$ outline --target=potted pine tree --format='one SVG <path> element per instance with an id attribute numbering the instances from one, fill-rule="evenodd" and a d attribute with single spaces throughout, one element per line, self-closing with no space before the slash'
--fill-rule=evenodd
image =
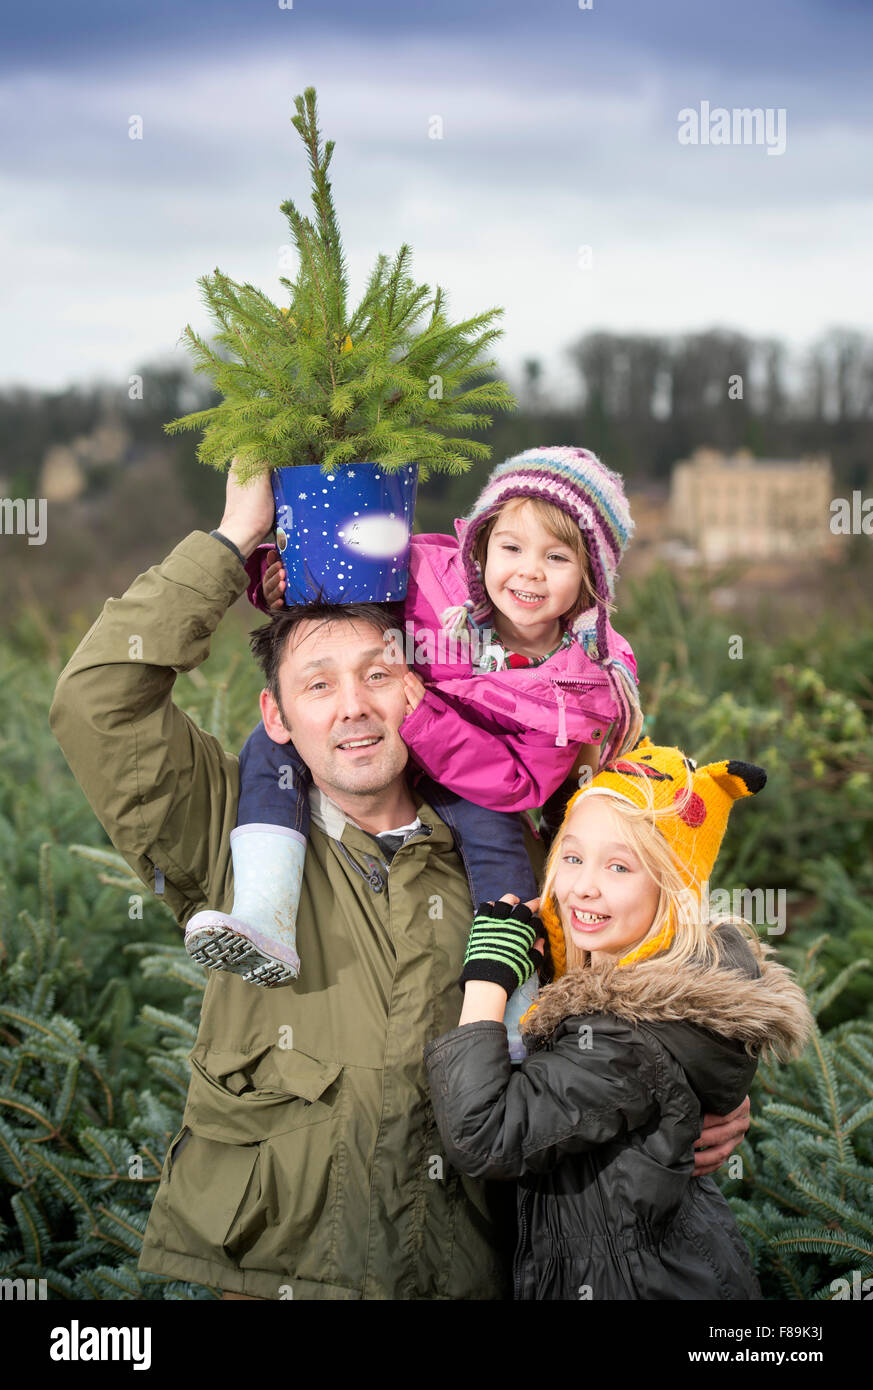
<path id="1" fill-rule="evenodd" d="M 458 323 L 448 321 L 443 290 L 416 283 L 410 272 L 411 248 L 404 243 L 393 260 L 379 254 L 358 307 L 349 313 L 347 272 L 328 172 L 335 142 L 321 143 L 314 87 L 295 98 L 296 114 L 291 120 L 306 146 L 312 182 L 313 218 L 305 217 L 290 199 L 282 204 L 300 263 L 295 281 L 279 277 L 291 300 L 283 309 L 250 283 L 239 285 L 218 270 L 198 280 L 206 304 L 220 328 L 211 347 L 187 325 L 182 336 L 192 349 L 196 371 L 208 373 L 224 399 L 216 406 L 178 418 L 165 426 L 166 432 L 203 429 L 196 455 L 202 462 L 223 470 L 236 457 L 241 481 L 269 470 L 275 499 L 277 544 L 287 573 L 286 603 L 300 602 L 318 592 L 335 602 L 399 600 L 406 594 L 408 548 L 418 481 L 433 473 L 461 474 L 476 460 L 490 457 L 490 447 L 465 435 L 491 424 L 491 410 L 513 408 L 516 403 L 505 382 L 488 377 L 496 363 L 484 353 L 501 332 L 493 323 L 504 311 L 497 307 Z"/>

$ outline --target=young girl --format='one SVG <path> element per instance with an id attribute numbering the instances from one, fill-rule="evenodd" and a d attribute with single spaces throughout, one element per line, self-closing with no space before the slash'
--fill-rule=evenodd
<path id="1" fill-rule="evenodd" d="M 539 807 L 583 764 L 611 757 L 635 744 L 641 725 L 633 652 L 608 623 L 617 565 L 633 528 L 621 480 L 583 448 L 533 448 L 497 466 L 466 521 L 455 523 L 458 536 L 422 535 L 412 537 L 400 653 L 418 668 L 406 678 L 408 710 L 400 731 L 419 770 L 422 795 L 452 828 L 469 877 L 473 904 L 496 898 L 509 889 L 526 899 L 537 892 L 517 812 Z M 260 724 L 242 750 L 239 818 L 231 839 L 235 881 L 234 913 L 199 912 L 186 925 L 186 947 L 202 964 L 235 970 L 248 980 L 267 985 L 284 984 L 298 974 L 294 927 L 308 826 L 307 771 L 290 743 L 274 744 Z M 251 602 L 269 611 L 283 606 L 284 576 L 271 548 L 263 545 L 249 561 Z M 527 991 L 516 1000 L 519 1014 L 532 998 Z M 277 923 L 276 900 L 288 904 Z M 260 886 L 269 880 L 270 900 Z"/>
<path id="2" fill-rule="evenodd" d="M 436 1117 L 449 1162 L 476 1179 L 518 1179 L 519 1238 L 515 1260 L 515 1298 L 527 1300 L 757 1299 L 762 1295 L 725 1197 L 710 1177 L 692 1178 L 693 1150 L 704 1111 L 728 1114 L 745 1097 L 759 1057 L 771 1052 L 782 1061 L 800 1053 L 812 1022 L 804 996 L 787 969 L 771 962 L 751 926 L 701 921 L 700 889 L 711 873 L 733 801 L 759 791 L 766 779 L 761 768 L 733 760 L 698 768 L 677 749 L 656 747 L 645 738 L 629 757 L 612 762 L 572 798 L 550 855 L 543 887 L 542 923 L 525 906 L 504 900 L 474 919 L 462 978 L 466 996 L 458 1028 L 429 1044 L 424 1052 Z M 531 1050 L 519 1068 L 510 1067 L 502 1016 L 507 995 L 542 957 L 531 948 L 543 924 L 551 943 L 555 978 L 521 1022 Z"/>

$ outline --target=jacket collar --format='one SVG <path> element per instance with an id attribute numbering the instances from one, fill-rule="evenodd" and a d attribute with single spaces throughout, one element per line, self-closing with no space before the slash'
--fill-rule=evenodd
<path id="1" fill-rule="evenodd" d="M 312 821 L 320 830 L 334 840 L 372 855 L 375 847 L 374 839 L 323 791 L 312 783 L 309 790 L 309 804 Z M 413 786 L 410 790 L 418 813 L 423 823 L 433 828 L 430 837 L 431 842 L 448 846 L 454 843 L 450 830 Z"/>
<path id="2" fill-rule="evenodd" d="M 606 1012 L 632 1023 L 687 1023 L 742 1044 L 751 1055 L 772 1051 L 781 1061 L 800 1053 L 813 1026 L 806 998 L 787 968 L 767 959 L 773 948 L 742 935 L 737 928 L 726 924 L 718 930 L 717 955 L 676 966 L 669 951 L 637 964 L 620 968 L 613 959 L 594 967 L 570 971 L 541 992 L 523 1027 L 532 1039 L 545 1039 L 567 1018 Z"/>

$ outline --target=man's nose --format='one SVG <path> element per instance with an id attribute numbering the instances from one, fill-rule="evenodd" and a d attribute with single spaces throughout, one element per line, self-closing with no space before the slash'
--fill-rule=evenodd
<path id="1" fill-rule="evenodd" d="M 370 714 L 372 708 L 369 689 L 367 685 L 357 677 L 351 675 L 344 679 L 340 680 L 338 688 L 338 717 L 344 719 L 353 719 L 365 717 Z"/>

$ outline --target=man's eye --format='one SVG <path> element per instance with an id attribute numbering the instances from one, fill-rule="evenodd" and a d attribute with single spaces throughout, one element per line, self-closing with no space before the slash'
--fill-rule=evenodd
<path id="1" fill-rule="evenodd" d="M 327 688 L 327 682 L 322 681 L 311 684 L 309 688 L 310 691 L 316 691 L 322 688 Z"/>
<path id="2" fill-rule="evenodd" d="M 386 679 L 388 674 L 383 671 L 374 671 L 369 678 L 370 679 L 377 677 L 381 679 Z"/>

